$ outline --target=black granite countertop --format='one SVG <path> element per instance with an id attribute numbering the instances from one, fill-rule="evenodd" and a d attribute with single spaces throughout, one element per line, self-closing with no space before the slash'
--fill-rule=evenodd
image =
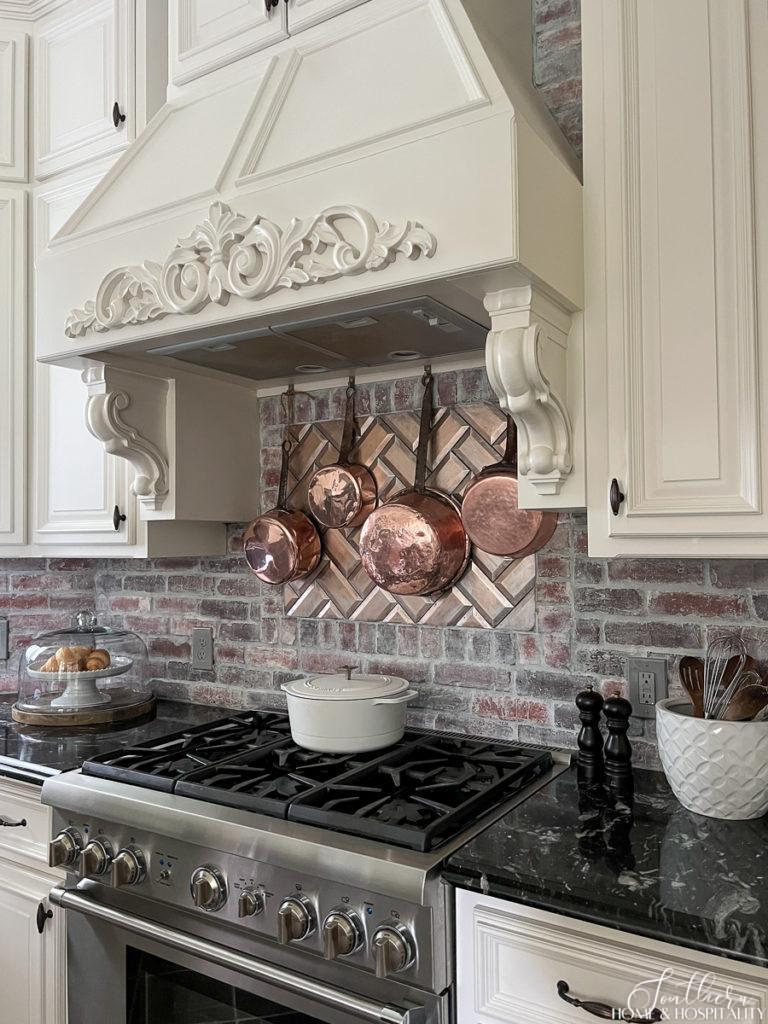
<path id="1" fill-rule="evenodd" d="M 0 775 L 40 784 L 49 775 L 79 767 L 86 758 L 121 747 L 143 742 L 156 737 L 167 735 L 187 727 L 218 719 L 226 715 L 228 709 L 163 700 L 157 702 L 156 711 L 150 716 L 113 726 L 91 726 L 63 729 L 18 724 L 11 720 L 12 697 L 2 696 L 0 700 Z"/>
<path id="2" fill-rule="evenodd" d="M 449 858 L 445 876 L 456 885 L 600 924 L 768 967 L 768 818 L 751 821 L 721 821 L 689 813 L 677 802 L 661 773 L 636 770 L 634 801 L 611 800 L 602 787 L 581 788 L 573 766 Z"/>

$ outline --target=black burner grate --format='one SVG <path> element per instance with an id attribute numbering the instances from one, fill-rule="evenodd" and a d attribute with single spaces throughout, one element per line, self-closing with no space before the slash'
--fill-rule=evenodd
<path id="1" fill-rule="evenodd" d="M 272 712 L 244 712 L 140 746 L 125 748 L 84 762 L 83 773 L 306 823 L 426 852 L 453 838 L 551 767 L 551 754 L 535 747 L 411 731 L 396 745 L 383 751 L 354 755 L 317 753 L 299 747 L 291 741 L 288 717 Z"/>

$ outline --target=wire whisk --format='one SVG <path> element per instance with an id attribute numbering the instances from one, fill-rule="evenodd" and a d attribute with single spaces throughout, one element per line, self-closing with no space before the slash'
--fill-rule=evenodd
<path id="1" fill-rule="evenodd" d="M 724 713 L 734 694 L 745 680 L 743 673 L 744 666 L 747 660 L 747 651 L 743 640 L 738 635 L 726 635 L 711 642 L 707 649 L 704 665 L 704 718 L 709 719 L 720 719 Z"/>

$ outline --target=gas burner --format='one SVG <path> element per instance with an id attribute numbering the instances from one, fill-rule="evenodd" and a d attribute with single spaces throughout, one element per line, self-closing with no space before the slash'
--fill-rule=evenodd
<path id="1" fill-rule="evenodd" d="M 92 758 L 83 764 L 84 774 L 127 782 L 168 792 L 172 791 L 177 780 L 195 770 L 217 764 L 240 754 L 245 750 L 262 750 L 284 741 L 291 734 L 287 717 L 280 713 L 255 711 L 233 715 L 221 720 L 179 732 L 150 744 L 131 747 Z"/>

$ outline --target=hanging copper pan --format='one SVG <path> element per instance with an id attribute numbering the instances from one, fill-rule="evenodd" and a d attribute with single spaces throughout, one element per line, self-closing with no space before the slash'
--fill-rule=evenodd
<path id="1" fill-rule="evenodd" d="M 274 585 L 285 584 L 310 573 L 318 565 L 321 555 L 321 540 L 315 525 L 304 512 L 286 508 L 286 491 L 291 443 L 286 435 L 282 445 L 282 457 L 277 506 L 259 517 L 250 524 L 244 536 L 244 554 L 250 568 L 263 582 Z"/>
<path id="2" fill-rule="evenodd" d="M 377 494 L 376 481 L 369 469 L 364 466 L 350 463 L 349 459 L 354 437 L 354 400 L 356 391 L 354 378 L 350 378 L 346 393 L 346 410 L 338 462 L 318 469 L 311 477 L 308 488 L 308 501 L 311 513 L 320 525 L 333 529 L 352 528 L 362 525 L 376 506 Z"/>
<path id="3" fill-rule="evenodd" d="M 521 557 L 536 552 L 550 540 L 557 526 L 557 513 L 551 511 L 523 510 L 518 508 L 517 451 L 517 431 L 513 418 L 507 414 L 506 448 L 502 460 L 482 470 L 469 485 L 464 495 L 461 514 L 464 527 L 473 544 L 482 551 L 492 554 L 511 557 Z"/>
<path id="4" fill-rule="evenodd" d="M 391 500 L 371 513 L 362 529 L 359 546 L 361 558 L 364 568 L 377 585 L 392 593 L 403 595 L 430 595 L 449 588 L 463 573 L 468 563 L 470 547 L 457 504 L 449 496 L 425 488 L 428 443 L 431 429 L 433 377 L 428 368 L 422 380 L 424 388 L 414 487 L 400 493 Z"/>

